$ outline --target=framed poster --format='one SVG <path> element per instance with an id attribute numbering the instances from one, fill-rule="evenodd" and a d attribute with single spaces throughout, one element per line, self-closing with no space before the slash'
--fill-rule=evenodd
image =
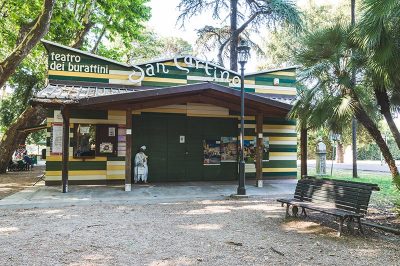
<path id="1" fill-rule="evenodd" d="M 104 142 L 100 144 L 100 153 L 113 153 L 113 144 L 109 142 Z"/>
<path id="2" fill-rule="evenodd" d="M 220 145 L 221 141 L 219 140 L 203 140 L 203 151 L 204 155 L 203 164 L 206 165 L 220 165 L 221 161 L 221 149 Z"/>
<path id="3" fill-rule="evenodd" d="M 236 162 L 237 160 L 238 152 L 237 137 L 221 137 L 221 162 Z"/>
<path id="4" fill-rule="evenodd" d="M 62 143 L 63 131 L 63 127 L 62 123 L 53 123 L 52 126 L 51 146 L 50 154 L 61 154 L 62 152 Z"/>
<path id="5" fill-rule="evenodd" d="M 269 137 L 263 137 L 263 148 L 262 157 L 262 161 L 269 161 Z"/>
<path id="6" fill-rule="evenodd" d="M 255 163 L 256 153 L 256 139 L 255 136 L 253 140 L 244 140 L 244 159 L 245 163 L 252 164 L 250 163 Z"/>

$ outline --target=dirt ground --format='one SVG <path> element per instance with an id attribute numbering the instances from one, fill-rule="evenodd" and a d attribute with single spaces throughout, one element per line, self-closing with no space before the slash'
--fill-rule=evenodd
<path id="1" fill-rule="evenodd" d="M 22 171 L 8 172 L 5 174 L 0 174 L 0 200 L 8 196 L 26 188 L 33 185 L 37 179 L 37 176 L 43 173 L 45 166 L 34 166 L 32 171 Z"/>
<path id="2" fill-rule="evenodd" d="M 0 209 L 0 265 L 386 265 L 400 265 L 400 239 L 393 236 L 375 232 L 367 229 L 366 237 L 346 235 L 338 239 L 335 230 L 318 224 L 318 215 L 311 214 L 311 218 L 304 220 L 284 220 L 284 209 L 273 200 L 264 200 L 247 199 L 243 200 L 198 201 L 141 205 L 135 204 L 103 204 L 99 205 L 71 206 L 62 208 Z M 333 228 L 337 228 L 335 224 L 327 224 Z"/>

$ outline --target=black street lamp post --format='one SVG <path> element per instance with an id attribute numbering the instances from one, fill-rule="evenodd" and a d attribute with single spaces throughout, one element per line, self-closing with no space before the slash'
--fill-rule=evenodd
<path id="1" fill-rule="evenodd" d="M 244 149 L 244 66 L 247 62 L 250 54 L 250 48 L 247 44 L 246 41 L 242 40 L 239 45 L 237 49 L 238 53 L 238 63 L 240 64 L 241 76 L 241 122 L 240 141 L 239 176 L 239 185 L 237 191 L 237 195 L 246 195 L 245 180 L 245 172 Z"/>

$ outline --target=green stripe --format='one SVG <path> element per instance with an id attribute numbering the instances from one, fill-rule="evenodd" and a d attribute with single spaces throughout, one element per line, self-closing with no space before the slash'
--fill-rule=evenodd
<path id="1" fill-rule="evenodd" d="M 297 161 L 295 160 L 281 160 L 283 161 L 277 160 L 272 160 L 274 161 L 263 162 L 262 165 L 263 168 L 296 168 L 297 166 Z"/>
<path id="2" fill-rule="evenodd" d="M 108 119 L 108 111 L 106 110 L 71 110 L 71 118 L 88 119 Z"/>
<path id="3" fill-rule="evenodd" d="M 270 137 L 274 136 L 283 137 L 297 137 L 297 133 L 273 133 L 265 132 L 264 131 L 263 136 Z"/>
<path id="4" fill-rule="evenodd" d="M 277 90 L 279 90 L 279 87 L 291 87 L 295 88 L 296 87 L 296 83 L 290 83 L 280 82 L 279 85 L 274 85 L 273 82 L 263 81 L 257 81 L 256 79 L 255 85 L 262 85 L 273 86 L 277 87 Z"/>
<path id="5" fill-rule="evenodd" d="M 80 161 L 70 161 L 68 164 L 68 169 L 71 170 L 107 170 L 107 163 L 104 161 L 84 161 L 86 162 Z M 61 171 L 62 167 L 62 162 L 60 161 L 47 161 L 46 164 L 46 170 L 49 171 Z"/>
<path id="6" fill-rule="evenodd" d="M 256 134 L 255 129 L 249 128 L 245 128 L 244 132 L 245 136 L 256 136 Z"/>
<path id="7" fill-rule="evenodd" d="M 269 150 L 271 151 L 269 152 L 297 152 L 297 147 L 295 146 L 293 147 L 288 145 L 287 147 L 281 146 L 283 147 L 274 147 L 271 145 Z"/>
<path id="8" fill-rule="evenodd" d="M 296 120 L 290 120 L 282 118 L 268 118 L 268 117 L 263 119 L 264 124 L 282 125 L 296 125 Z"/>
<path id="9" fill-rule="evenodd" d="M 180 85 L 184 85 L 185 84 L 178 83 L 162 82 L 146 81 L 142 81 L 141 85 L 144 86 L 162 87 L 176 86 Z"/>
<path id="10" fill-rule="evenodd" d="M 125 156 L 121 156 L 117 157 L 113 156 L 108 156 L 107 159 L 107 161 L 125 161 Z"/>
<path id="11" fill-rule="evenodd" d="M 292 178 L 297 178 L 297 172 L 282 172 L 272 173 L 270 172 L 266 173 L 268 172 L 263 172 L 263 177 L 270 178 L 277 177 L 281 177 L 286 176 L 291 178 L 294 177 Z"/>
<path id="12" fill-rule="evenodd" d="M 269 77 L 256 77 L 255 80 L 257 85 L 257 82 L 269 82 L 273 83 L 274 79 L 277 78 L 279 79 L 279 84 L 283 83 L 290 84 L 294 84 L 296 81 L 295 77 L 294 79 L 283 78 L 276 76 L 271 76 Z"/>

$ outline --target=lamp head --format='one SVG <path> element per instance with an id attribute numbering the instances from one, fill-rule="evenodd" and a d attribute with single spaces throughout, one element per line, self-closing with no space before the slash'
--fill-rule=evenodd
<path id="1" fill-rule="evenodd" d="M 247 63 L 250 55 L 250 48 L 245 40 L 241 40 L 237 49 L 238 53 L 238 62 L 239 64 L 243 64 Z"/>

